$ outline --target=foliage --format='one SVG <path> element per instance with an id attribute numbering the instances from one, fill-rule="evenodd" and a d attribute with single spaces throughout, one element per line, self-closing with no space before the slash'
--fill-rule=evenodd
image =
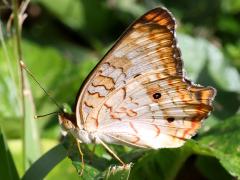
<path id="1" fill-rule="evenodd" d="M 83 171 L 82 179 L 181 179 L 192 179 L 196 176 L 200 179 L 231 179 L 235 177 L 240 178 L 240 116 L 239 111 L 240 101 L 239 97 L 240 87 L 240 43 L 239 32 L 240 0 L 225 1 L 221 0 L 182 1 L 180 2 L 165 0 L 160 1 L 156 0 L 143 1 L 131 0 L 114 1 L 108 0 L 96 1 L 56 0 L 32 0 L 27 10 L 28 16 L 22 27 L 23 37 L 21 41 L 24 59 L 25 63 L 49 94 L 61 104 L 74 104 L 76 94 L 81 84 L 85 78 L 117 38 L 132 21 L 147 10 L 157 6 L 163 5 L 170 9 L 176 17 L 178 23 L 177 36 L 179 45 L 181 49 L 187 75 L 197 83 L 215 87 L 218 91 L 214 106 L 214 111 L 204 123 L 198 135 L 186 143 L 183 147 L 175 149 L 148 150 L 136 149 L 124 146 L 109 145 L 127 163 L 126 167 L 118 166 L 118 162 L 110 156 L 102 146 L 97 145 L 93 154 L 93 145 L 81 145 L 84 155 L 85 167 Z M 50 179 L 62 178 L 69 179 L 79 179 L 78 173 L 82 172 L 82 162 L 74 140 L 70 137 L 59 140 L 61 130 L 58 124 L 56 116 L 50 116 L 37 120 L 33 118 L 36 109 L 37 115 L 55 111 L 57 108 L 30 77 L 25 83 L 29 83 L 29 98 L 24 107 L 28 107 L 25 113 L 29 120 L 22 124 L 20 86 L 14 32 L 14 26 L 11 32 L 7 31 L 7 21 L 11 11 L 8 7 L 11 6 L 11 2 L 3 1 L 0 5 L 1 28 L 0 63 L 0 98 L 1 102 L 0 111 L 0 179 L 32 179 L 36 177 Z M 24 168 L 23 161 L 27 162 L 28 169 Z M 20 145 L 25 136 L 24 145 Z M 22 152 L 26 152 L 26 156 L 22 157 Z"/>

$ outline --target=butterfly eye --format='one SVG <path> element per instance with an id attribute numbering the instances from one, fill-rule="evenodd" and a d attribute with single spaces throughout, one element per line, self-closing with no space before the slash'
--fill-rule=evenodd
<path id="1" fill-rule="evenodd" d="M 154 100 L 155 99 L 159 99 L 161 97 L 161 93 L 156 93 L 154 94 L 153 95 Z"/>
<path id="2" fill-rule="evenodd" d="M 167 120 L 170 124 L 172 122 L 176 119 L 173 117 L 168 117 Z"/>

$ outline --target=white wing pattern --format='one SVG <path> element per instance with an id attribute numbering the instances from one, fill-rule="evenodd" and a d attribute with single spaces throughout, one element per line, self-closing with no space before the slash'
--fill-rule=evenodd
<path id="1" fill-rule="evenodd" d="M 157 8 L 148 12 L 133 23 L 120 38 L 114 46 L 100 62 L 87 79 L 85 84 L 80 90 L 79 96 L 76 105 L 76 111 L 77 127 L 84 130 L 88 133 L 92 133 L 103 141 L 109 143 L 124 144 L 148 148 L 179 147 L 188 139 L 192 137 L 200 127 L 202 120 L 206 118 L 212 109 L 211 105 L 215 95 L 215 90 L 211 87 L 205 87 L 191 83 L 184 76 L 180 51 L 176 44 L 175 31 L 175 21 L 170 12 L 162 8 Z"/>

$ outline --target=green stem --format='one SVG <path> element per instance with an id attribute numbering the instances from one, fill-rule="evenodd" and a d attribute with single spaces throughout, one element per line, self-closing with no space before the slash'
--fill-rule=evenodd
<path id="1" fill-rule="evenodd" d="M 12 0 L 13 7 L 14 19 L 15 35 L 16 41 L 17 59 L 19 66 L 20 71 L 20 75 L 21 97 L 22 116 L 23 118 L 22 122 L 23 130 L 23 160 L 24 160 L 26 155 L 24 146 L 25 142 L 25 136 L 24 138 L 25 132 L 24 134 L 25 128 L 23 127 L 25 127 L 24 123 L 25 119 L 25 108 L 24 104 L 25 100 L 24 91 L 25 87 L 24 70 L 21 65 L 21 63 L 20 63 L 23 58 L 22 54 L 21 39 L 21 35 L 19 19 L 18 6 L 18 1 L 16 0 Z M 23 165 L 24 169 L 26 168 L 25 165 L 25 161 L 23 161 Z"/>
<path id="2" fill-rule="evenodd" d="M 19 22 L 18 9 L 18 5 L 17 0 L 12 0 L 13 4 L 14 21 L 15 32 L 16 38 L 17 48 L 17 52 L 19 63 L 20 61 L 21 59 L 22 61 L 22 54 L 21 41 L 21 37 L 20 26 Z"/>

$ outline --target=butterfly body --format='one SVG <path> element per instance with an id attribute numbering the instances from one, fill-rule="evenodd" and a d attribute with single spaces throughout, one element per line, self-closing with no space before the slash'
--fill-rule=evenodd
<path id="1" fill-rule="evenodd" d="M 168 10 L 161 8 L 157 8 L 148 12 L 134 22 L 120 38 L 110 51 L 108 52 L 88 77 L 84 85 L 81 87 L 75 108 L 75 115 L 72 117 L 66 114 L 61 114 L 59 118 L 61 125 L 83 143 L 102 143 L 100 142 L 128 145 L 145 148 L 151 148 L 155 149 L 182 146 L 186 140 L 191 138 L 197 131 L 200 128 L 202 120 L 206 118 L 212 110 L 212 102 L 216 93 L 214 88 L 194 84 L 186 78 L 183 69 L 183 64 L 180 51 L 176 44 L 175 31 L 175 21 L 171 14 Z"/>

